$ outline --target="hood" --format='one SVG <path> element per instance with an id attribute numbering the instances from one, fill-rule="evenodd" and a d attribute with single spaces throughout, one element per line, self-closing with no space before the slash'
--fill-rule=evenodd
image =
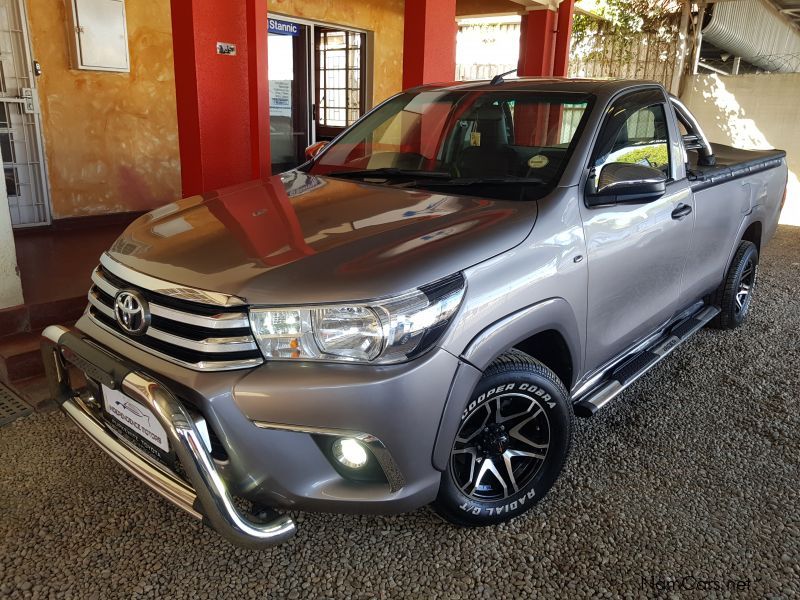
<path id="1" fill-rule="evenodd" d="M 253 304 L 291 304 L 365 300 L 395 294 L 442 278 L 520 244 L 532 229 L 536 216 L 536 201 L 502 201 L 450 195 L 310 175 L 296 171 L 182 200 L 147 213 L 131 224 L 108 252 L 114 259 L 140 272 L 174 283 L 238 296 Z"/>

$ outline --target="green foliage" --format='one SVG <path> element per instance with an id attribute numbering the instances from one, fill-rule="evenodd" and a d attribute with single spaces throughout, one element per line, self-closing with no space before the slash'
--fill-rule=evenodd
<path id="1" fill-rule="evenodd" d="M 615 159 L 615 162 L 619 162 L 631 164 L 648 164 L 654 168 L 658 168 L 668 164 L 668 151 L 666 143 L 655 146 L 650 146 L 639 148 L 620 156 Z"/>
<path id="2" fill-rule="evenodd" d="M 573 23 L 573 43 L 577 48 L 584 47 L 584 52 L 588 52 L 594 37 L 599 35 L 605 38 L 614 38 L 612 42 L 615 48 L 627 55 L 630 51 L 630 46 L 636 38 L 636 34 L 644 32 L 665 32 L 673 27 L 681 10 L 683 0 L 584 0 L 581 5 L 600 19 L 582 14 L 576 14 Z"/>
<path id="3" fill-rule="evenodd" d="M 660 28 L 671 23 L 681 10 L 683 0 L 584 0 L 581 5 L 607 23 L 613 28 L 623 34 L 630 34 L 645 31 L 656 31 Z M 586 27 L 597 20 L 580 14 L 575 16 L 575 21 L 581 21 L 581 29 L 585 31 Z"/>

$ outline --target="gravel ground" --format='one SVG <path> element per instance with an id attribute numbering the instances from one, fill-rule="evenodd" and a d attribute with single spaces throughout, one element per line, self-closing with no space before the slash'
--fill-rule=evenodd
<path id="1" fill-rule="evenodd" d="M 800 420 L 798 416 L 800 301 L 800 227 L 782 227 L 763 257 L 760 284 L 751 320 L 736 332 L 704 331 L 592 420 L 578 422 L 574 451 L 565 472 L 545 501 L 524 517 L 495 529 L 461 530 L 442 523 L 426 509 L 394 518 L 299 514 L 299 533 L 290 543 L 262 552 L 235 549 L 150 492 L 110 461 L 58 413 L 37 414 L 0 429 L 0 597 L 89 597 L 386 598 L 477 598 L 658 596 L 783 597 L 800 594 Z"/>

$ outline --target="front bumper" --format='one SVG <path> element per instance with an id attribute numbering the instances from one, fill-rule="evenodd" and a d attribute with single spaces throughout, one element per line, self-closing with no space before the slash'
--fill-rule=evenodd
<path id="1" fill-rule="evenodd" d="M 290 517 L 269 511 L 259 512 L 258 516 L 244 513 L 235 505 L 234 500 L 208 451 L 192 416 L 167 388 L 148 375 L 120 362 L 63 327 L 51 326 L 44 331 L 42 349 L 45 367 L 53 396 L 65 412 L 90 438 L 123 467 L 161 495 L 196 518 L 200 518 L 232 543 L 240 546 L 258 548 L 283 542 L 295 534 L 295 525 Z M 166 432 L 173 450 L 186 476 L 185 481 L 149 457 L 93 415 L 86 403 L 87 398 L 75 394 L 69 380 L 70 363 L 94 380 L 112 389 L 121 391 L 150 409 Z"/>

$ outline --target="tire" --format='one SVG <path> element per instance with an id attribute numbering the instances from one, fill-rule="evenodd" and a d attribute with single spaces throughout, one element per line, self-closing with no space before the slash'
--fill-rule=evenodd
<path id="1" fill-rule="evenodd" d="M 730 267 L 725 278 L 718 288 L 711 296 L 709 300 L 711 304 L 719 307 L 721 312 L 710 322 L 710 326 L 719 329 L 733 329 L 740 326 L 746 319 L 752 303 L 753 292 L 757 283 L 758 265 L 759 257 L 757 247 L 750 241 L 741 241 L 737 249 Z"/>
<path id="2" fill-rule="evenodd" d="M 488 367 L 465 406 L 437 498 L 433 504 L 434 510 L 448 522 L 467 527 L 499 524 L 524 513 L 545 496 L 563 469 L 571 446 L 574 414 L 567 390 L 557 376 L 540 362 L 520 351 L 512 350 L 502 355 Z"/>

